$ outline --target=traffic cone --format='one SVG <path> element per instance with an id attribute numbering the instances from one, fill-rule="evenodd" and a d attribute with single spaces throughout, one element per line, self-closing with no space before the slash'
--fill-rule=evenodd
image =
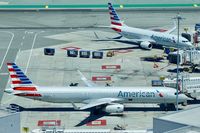
<path id="1" fill-rule="evenodd" d="M 154 62 L 153 68 L 158 68 L 159 67 L 158 64 L 157 64 Z"/>

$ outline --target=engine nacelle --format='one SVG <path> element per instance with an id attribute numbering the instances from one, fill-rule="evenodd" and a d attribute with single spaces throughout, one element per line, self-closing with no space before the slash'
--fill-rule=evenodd
<path id="1" fill-rule="evenodd" d="M 124 110 L 124 105 L 120 104 L 113 104 L 111 105 L 107 105 L 104 109 L 103 107 L 103 111 L 107 112 L 108 113 L 122 113 Z"/>
<path id="2" fill-rule="evenodd" d="M 146 41 L 140 43 L 140 47 L 147 50 L 151 50 L 153 46 L 150 42 Z"/>

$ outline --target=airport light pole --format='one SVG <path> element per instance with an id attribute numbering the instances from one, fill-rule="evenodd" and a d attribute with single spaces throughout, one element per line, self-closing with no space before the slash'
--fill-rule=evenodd
<path id="1" fill-rule="evenodd" d="M 176 88 L 176 111 L 178 111 L 178 97 L 179 83 L 179 61 L 180 63 L 179 58 L 180 58 L 179 53 L 179 44 L 178 46 L 179 42 L 179 36 L 180 24 L 180 20 L 184 19 L 179 15 L 179 12 L 176 17 L 172 18 L 177 20 L 177 29 L 178 27 L 177 32 L 177 73 Z"/>

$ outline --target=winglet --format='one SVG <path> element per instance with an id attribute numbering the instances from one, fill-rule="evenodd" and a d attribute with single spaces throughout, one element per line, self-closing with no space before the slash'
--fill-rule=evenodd
<path id="1" fill-rule="evenodd" d="M 165 32 L 169 34 L 170 34 L 174 31 L 175 31 L 177 27 L 176 22 L 174 19 L 173 23 L 174 21 L 174 27 L 167 31 Z"/>
<path id="2" fill-rule="evenodd" d="M 77 71 L 81 77 L 81 79 L 85 84 L 86 86 L 91 87 L 98 86 L 96 84 L 86 78 L 80 71 L 80 70 L 77 69 Z"/>

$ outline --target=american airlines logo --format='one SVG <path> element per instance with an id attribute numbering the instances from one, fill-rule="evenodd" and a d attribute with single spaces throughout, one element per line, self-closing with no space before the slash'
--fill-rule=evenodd
<path id="1" fill-rule="evenodd" d="M 161 37 L 153 35 L 152 34 L 151 38 L 157 41 L 160 40 L 158 41 L 169 42 L 176 43 L 173 37 L 173 41 L 171 38 Z"/>
<path id="2" fill-rule="evenodd" d="M 158 94 L 160 97 L 164 97 L 164 95 L 160 92 L 157 90 L 156 90 Z"/>
<path id="3" fill-rule="evenodd" d="M 144 97 L 155 97 L 155 92 L 145 92 L 141 91 L 135 92 L 129 92 L 119 91 L 118 96 L 119 97 L 125 98 L 128 97 L 139 97 L 137 98 Z"/>

